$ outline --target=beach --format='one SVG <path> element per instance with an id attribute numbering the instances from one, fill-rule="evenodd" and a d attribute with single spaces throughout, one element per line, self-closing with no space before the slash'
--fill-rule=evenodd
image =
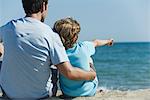
<path id="1" fill-rule="evenodd" d="M 72 99 L 75 100 L 150 100 L 150 89 L 141 89 L 141 90 L 125 91 L 114 90 L 110 91 L 112 90 L 108 90 L 101 92 L 97 92 L 95 96 L 91 97 L 79 97 Z M 58 96 L 62 94 L 61 93 L 60 91 L 57 93 L 57 97 L 56 98 L 49 98 L 55 100 L 61 99 L 58 97 Z"/>
<path id="2" fill-rule="evenodd" d="M 111 90 L 113 91 L 109 90 L 106 90 L 102 92 L 100 92 L 98 91 L 95 96 L 89 97 L 81 97 L 73 98 L 73 100 L 150 100 L 150 89 L 140 89 L 142 90 L 127 91 Z M 49 98 L 44 100 L 62 100 L 58 97 L 62 94 L 60 90 L 59 92 L 58 90 L 57 97 Z M 1 92 L 0 95 L 1 97 Z"/>

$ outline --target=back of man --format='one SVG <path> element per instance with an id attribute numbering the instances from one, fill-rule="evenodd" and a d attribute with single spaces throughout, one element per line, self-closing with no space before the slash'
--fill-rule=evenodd
<path id="1" fill-rule="evenodd" d="M 10 22 L 6 25 L 1 28 L 1 36 L 3 39 L 5 50 L 2 67 L 0 75 L 1 80 L 0 83 L 3 89 L 9 97 L 14 98 L 29 98 L 27 97 L 35 98 L 39 98 L 44 97 L 48 95 L 49 88 L 51 88 L 51 85 L 47 87 L 46 84 L 50 74 L 50 59 L 53 60 L 54 58 L 53 64 L 57 64 L 58 59 L 57 61 L 54 57 L 52 57 L 53 59 L 50 58 L 50 52 L 52 56 L 55 53 L 53 52 L 54 48 L 53 49 L 54 45 L 50 43 L 55 43 L 55 41 L 61 41 L 59 39 L 57 40 L 57 35 L 53 33 L 51 29 L 47 26 L 41 22 L 35 19 L 29 18 L 31 17 L 27 17 L 21 19 L 12 21 Z M 60 59 L 63 57 L 62 63 L 64 61 L 68 61 L 68 59 L 62 52 Z M 59 49 L 61 45 L 61 43 L 57 48 L 59 52 Z"/>
<path id="2" fill-rule="evenodd" d="M 51 89 L 52 85 L 47 86 L 47 80 L 48 80 L 50 75 L 51 75 L 49 67 L 51 63 L 54 64 L 58 64 L 63 62 L 68 61 L 64 48 L 60 40 L 57 35 L 53 33 L 51 29 L 46 25 L 41 22 L 43 22 L 48 10 L 48 0 L 22 0 L 23 6 L 24 9 L 27 17 L 18 20 L 14 20 L 8 23 L 2 27 L 0 29 L 0 41 L 3 42 L 4 48 L 5 49 L 2 67 L 1 66 L 0 79 L 0 86 L 1 86 L 3 90 L 9 98 L 42 98 L 46 96 L 48 96 L 48 92 L 49 90 L 51 94 Z"/>

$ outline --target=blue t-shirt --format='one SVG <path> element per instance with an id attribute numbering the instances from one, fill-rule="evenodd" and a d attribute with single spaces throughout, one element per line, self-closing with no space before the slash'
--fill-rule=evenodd
<path id="1" fill-rule="evenodd" d="M 86 71 L 90 71 L 90 67 L 89 62 L 90 62 L 90 58 L 95 52 L 95 48 L 93 43 L 92 42 L 84 41 L 86 42 L 82 42 L 75 44 L 73 48 L 70 48 L 66 51 L 71 64 L 75 67 L 81 68 L 82 69 Z M 93 96 L 95 93 L 97 88 L 98 82 L 96 79 L 93 81 L 78 81 L 70 80 L 64 76 L 60 74 L 60 87 L 64 94 L 71 96 Z"/>
<path id="2" fill-rule="evenodd" d="M 0 41 L 2 41 L 4 46 L 5 52 L 4 51 L 3 61 L 0 73 L 0 84 L 3 89 L 8 96 L 8 97 L 13 98 L 41 98 L 46 96 L 50 93 L 51 95 L 51 91 L 52 85 L 50 81 L 48 85 L 47 83 L 48 80 L 51 75 L 50 69 L 50 65 L 54 65 L 67 61 L 69 61 L 65 50 L 58 34 L 54 33 L 48 25 L 46 25 L 38 20 L 35 19 L 30 17 L 26 17 L 17 20 L 13 20 L 8 23 L 0 28 Z"/>

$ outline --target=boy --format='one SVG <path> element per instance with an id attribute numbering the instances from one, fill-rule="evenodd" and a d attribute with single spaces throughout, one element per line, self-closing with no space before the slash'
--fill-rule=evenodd
<path id="1" fill-rule="evenodd" d="M 78 66 L 80 68 L 84 70 L 89 71 L 92 65 L 89 63 L 90 61 L 91 56 L 94 55 L 95 51 L 95 47 L 105 45 L 112 45 L 113 41 L 112 39 L 108 40 L 96 40 L 89 42 L 88 41 L 82 42 L 77 42 L 79 31 L 80 33 L 80 27 L 79 23 L 75 20 L 71 18 L 63 18 L 65 19 L 61 19 L 55 22 L 53 29 L 54 32 L 58 33 L 66 50 L 67 54 L 71 64 L 74 66 Z M 60 87 L 64 95 L 73 97 L 80 96 L 91 96 L 95 95 L 97 87 L 98 87 L 98 81 L 96 77 L 95 80 L 91 81 L 77 81 L 71 80 L 67 78 L 61 74 L 60 75 L 59 79 L 60 81 Z"/>

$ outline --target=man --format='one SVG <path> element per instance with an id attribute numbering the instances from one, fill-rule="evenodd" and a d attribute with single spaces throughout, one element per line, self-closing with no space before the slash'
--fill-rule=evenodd
<path id="1" fill-rule="evenodd" d="M 5 25 L 0 28 L 0 41 L 3 41 L 5 52 L 3 59 L 3 62 L 0 75 L 0 84 L 4 92 L 8 97 L 13 99 L 30 98 L 38 99 L 46 97 L 49 95 L 51 96 L 52 94 L 52 84 L 46 84 L 51 74 L 49 65 L 55 65 L 61 74 L 62 74 L 70 79 L 77 80 L 92 80 L 95 78 L 96 74 L 94 71 L 86 72 L 77 68 L 72 67 L 65 52 L 65 50 L 58 35 L 52 31 L 49 27 L 43 23 L 48 11 L 48 0 L 22 0 L 24 11 L 25 9 L 26 17 L 17 20 L 13 20 L 9 22 Z"/>

